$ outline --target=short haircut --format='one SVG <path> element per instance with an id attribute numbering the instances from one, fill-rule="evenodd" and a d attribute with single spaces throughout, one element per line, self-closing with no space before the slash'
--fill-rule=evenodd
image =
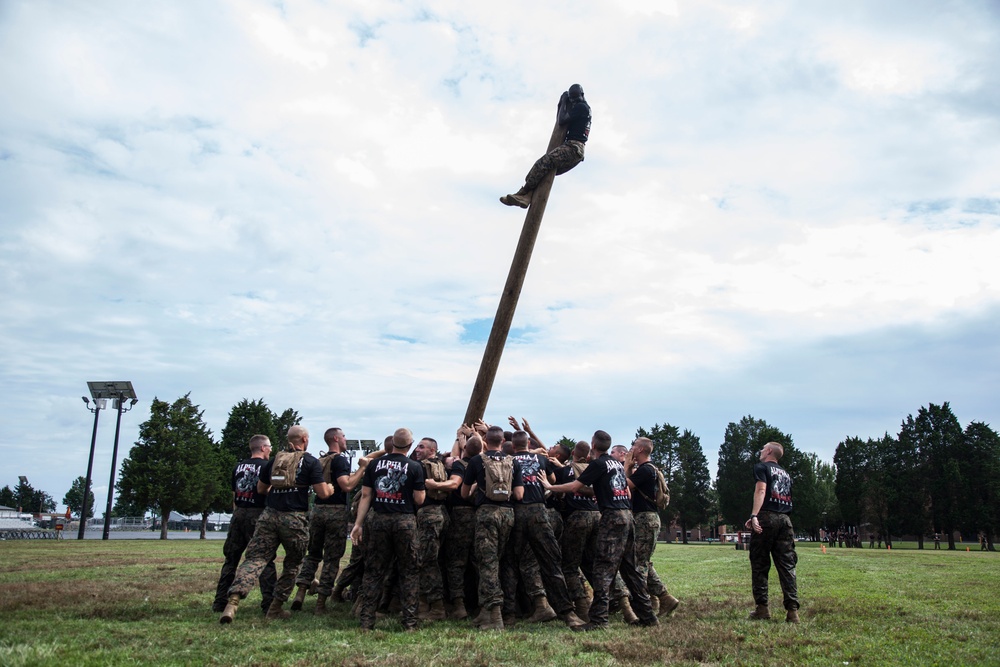
<path id="1" fill-rule="evenodd" d="M 585 441 L 577 441 L 577 443 L 573 450 L 573 454 L 574 458 L 586 459 L 589 455 L 591 450 L 591 445 Z"/>
<path id="2" fill-rule="evenodd" d="M 342 428 L 337 427 L 331 427 L 324 432 L 324 441 L 329 445 L 334 441 L 336 437 L 343 434 Z"/>
<path id="3" fill-rule="evenodd" d="M 510 441 L 504 441 L 501 446 L 501 449 L 505 454 L 510 455 L 514 454 L 514 444 Z"/>
<path id="4" fill-rule="evenodd" d="M 779 443 L 771 441 L 767 443 L 764 447 L 770 447 L 775 454 L 776 459 L 780 460 L 784 453 L 783 446 Z"/>
<path id="5" fill-rule="evenodd" d="M 514 432 L 511 441 L 514 447 L 519 450 L 522 449 L 527 448 L 530 440 L 528 434 L 524 431 L 519 430 Z"/>
<path id="6" fill-rule="evenodd" d="M 286 439 L 289 443 L 300 443 L 308 437 L 308 430 L 304 427 L 300 425 L 294 425 L 287 430 Z"/>
<path id="7" fill-rule="evenodd" d="M 634 441 L 633 445 L 637 450 L 642 452 L 646 454 L 651 454 L 653 447 L 653 442 L 649 438 L 643 437 L 639 437 Z"/>
<path id="8" fill-rule="evenodd" d="M 502 428 L 498 426 L 490 426 L 487 431 L 485 439 L 486 444 L 496 447 L 504 442 L 504 432 Z"/>
<path id="9" fill-rule="evenodd" d="M 437 441 L 433 438 L 429 437 L 425 437 L 420 440 L 423 442 L 425 441 L 433 444 L 433 450 L 436 452 L 438 449 L 438 445 Z"/>
<path id="10" fill-rule="evenodd" d="M 557 449 L 556 456 L 570 457 L 573 451 L 566 445 L 562 443 L 557 443 L 553 447 L 556 451 Z M 589 444 L 588 446 L 588 452 L 589 450 Z"/>
<path id="11" fill-rule="evenodd" d="M 464 448 L 464 452 L 470 459 L 475 456 L 479 455 L 483 449 L 483 443 L 481 438 L 477 435 L 472 435 L 467 440 Z"/>
<path id="12" fill-rule="evenodd" d="M 413 436 L 411 430 L 404 428 L 399 428 L 394 433 L 392 437 L 392 443 L 395 449 L 408 449 L 413 443 Z"/>
<path id="13" fill-rule="evenodd" d="M 602 430 L 597 430 L 594 434 L 592 440 L 594 448 L 595 449 L 600 452 L 607 452 L 611 446 L 612 440 L 611 435 Z"/>
<path id="14" fill-rule="evenodd" d="M 264 435 L 253 435 L 249 442 L 249 448 L 252 454 L 255 454 L 261 452 L 265 446 L 269 446 L 271 444 L 268 436 Z"/>

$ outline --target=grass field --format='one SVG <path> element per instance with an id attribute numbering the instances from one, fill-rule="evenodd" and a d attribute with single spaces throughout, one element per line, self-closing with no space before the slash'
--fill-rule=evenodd
<path id="1" fill-rule="evenodd" d="M 795 627 L 779 621 L 780 591 L 773 573 L 771 593 L 775 621 L 754 623 L 745 617 L 752 608 L 747 553 L 723 545 L 659 545 L 653 560 L 659 573 L 682 602 L 676 614 L 657 628 L 634 629 L 615 619 L 605 633 L 574 634 L 558 623 L 531 626 L 521 623 L 502 633 L 483 633 L 455 621 L 430 624 L 411 634 L 402 633 L 398 620 L 380 621 L 376 632 L 362 636 L 344 604 L 323 618 L 311 614 L 315 598 L 307 598 L 306 609 L 287 621 L 266 623 L 259 612 L 259 590 L 250 594 L 232 626 L 220 626 L 210 608 L 221 560 L 222 541 L 68 541 L 0 542 L 0 665 L 139 665 L 143 664 L 296 665 L 648 665 L 945 665 L 1000 664 L 1000 555 L 995 553 L 934 551 L 897 548 L 892 551 L 833 549 L 823 554 L 818 544 L 800 543 L 798 575 L 802 623 Z"/>

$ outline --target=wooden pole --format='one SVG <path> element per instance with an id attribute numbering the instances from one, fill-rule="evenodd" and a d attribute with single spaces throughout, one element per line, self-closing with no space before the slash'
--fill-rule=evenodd
<path id="1" fill-rule="evenodd" d="M 486 408 L 526 274 L 534 246 L 555 176 L 554 171 L 545 177 L 534 191 L 525 219 L 510 270 L 501 297 L 463 423 L 471 425 L 484 416 Z M 566 130 L 558 124 L 558 117 L 546 153 L 563 143 Z"/>

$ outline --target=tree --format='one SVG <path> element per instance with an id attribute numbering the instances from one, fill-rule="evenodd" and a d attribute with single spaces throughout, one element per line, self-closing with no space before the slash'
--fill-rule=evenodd
<path id="1" fill-rule="evenodd" d="M 86 477 L 80 476 L 73 481 L 70 488 L 63 498 L 62 503 L 72 510 L 75 510 L 78 514 L 82 511 L 84 495 L 84 491 L 86 484 Z M 88 492 L 87 503 L 88 512 L 86 518 L 93 518 L 94 514 L 95 497 L 92 490 Z"/>
<path id="2" fill-rule="evenodd" d="M 17 507 L 17 497 L 14 491 L 6 484 L 0 491 L 0 505 L 16 509 Z"/>
<path id="3" fill-rule="evenodd" d="M 20 481 L 13 490 L 6 486 L 0 491 L 0 504 L 28 513 L 53 512 L 56 508 L 56 504 L 53 498 L 46 492 L 34 489 L 29 483 Z"/>
<path id="4" fill-rule="evenodd" d="M 1000 530 L 1000 435 L 986 424 L 981 422 L 972 422 L 965 428 L 964 437 L 967 454 L 963 472 L 969 490 L 965 499 L 966 509 L 963 515 L 962 531 L 972 533 L 984 532 L 989 551 L 995 551 L 994 538 Z"/>
<path id="5" fill-rule="evenodd" d="M 154 397 L 150 410 L 150 419 L 140 425 L 138 439 L 123 462 L 121 475 L 117 485 L 123 506 L 156 507 L 162 518 L 160 539 L 167 539 L 167 527 L 171 511 L 186 513 L 203 511 L 209 487 L 218 476 L 219 468 L 211 433 L 203 421 L 203 412 L 190 401 L 190 393 L 169 404 Z"/>
<path id="6" fill-rule="evenodd" d="M 557 444 L 565 446 L 571 453 L 575 447 L 577 442 L 567 436 L 563 435 L 556 443 Z"/>
<path id="7" fill-rule="evenodd" d="M 913 466 L 908 472 L 908 482 L 916 482 L 922 492 L 922 498 L 917 498 L 916 510 L 925 520 L 913 526 L 918 534 L 919 547 L 923 548 L 923 535 L 928 527 L 926 518 L 935 531 L 944 531 L 948 538 L 949 550 L 955 550 L 954 533 L 960 523 L 962 506 L 961 495 L 963 486 L 960 470 L 964 452 L 963 429 L 946 401 L 942 406 L 930 404 L 926 408 L 921 407 L 915 419 L 911 414 L 903 423 L 899 435 L 900 446 Z"/>
<path id="8" fill-rule="evenodd" d="M 793 479 L 793 500 L 797 493 L 799 454 L 794 448 L 791 436 L 769 425 L 763 420 L 755 419 L 751 416 L 744 416 L 739 423 L 731 423 L 727 426 L 723 442 L 719 450 L 716 486 L 719 502 L 719 510 L 725 522 L 733 526 L 741 527 L 750 513 L 754 486 L 753 467 L 759 459 L 758 454 L 765 444 L 772 441 L 780 443 L 785 453 L 780 463 Z"/>
<path id="9" fill-rule="evenodd" d="M 686 428 L 678 440 L 676 452 L 679 466 L 671 492 L 671 503 L 677 514 L 677 521 L 681 529 L 683 543 L 687 544 L 688 529 L 703 523 L 708 519 L 712 505 L 710 472 L 698 437 Z"/>

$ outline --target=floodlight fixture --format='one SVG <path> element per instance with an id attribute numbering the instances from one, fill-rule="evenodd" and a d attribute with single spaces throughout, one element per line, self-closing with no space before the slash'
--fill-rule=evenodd
<path id="1" fill-rule="evenodd" d="M 26 476 L 21 475 L 19 478 L 20 483 L 26 486 L 28 485 L 28 480 Z"/>

